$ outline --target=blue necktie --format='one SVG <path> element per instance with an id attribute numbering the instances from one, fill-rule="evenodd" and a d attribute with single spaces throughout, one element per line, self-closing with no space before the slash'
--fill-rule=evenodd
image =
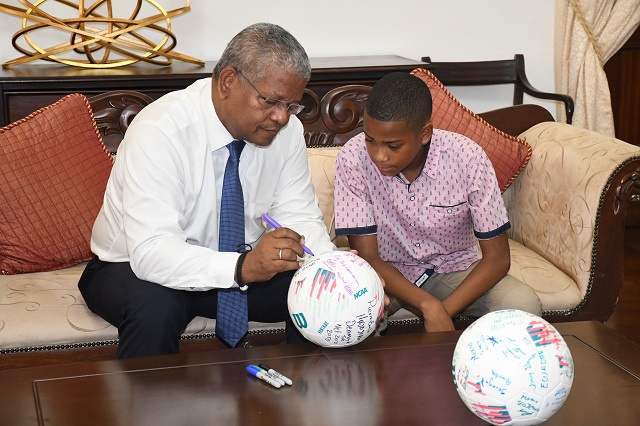
<path id="1" fill-rule="evenodd" d="M 227 146 L 230 154 L 225 169 L 220 210 L 219 237 L 219 252 L 237 252 L 245 244 L 244 213 L 244 205 L 242 188 L 239 177 L 239 159 L 246 142 L 239 140 L 235 140 Z M 235 347 L 248 330 L 248 313 L 246 293 L 237 288 L 219 289 L 218 294 L 216 324 L 216 334 L 231 347 Z"/>

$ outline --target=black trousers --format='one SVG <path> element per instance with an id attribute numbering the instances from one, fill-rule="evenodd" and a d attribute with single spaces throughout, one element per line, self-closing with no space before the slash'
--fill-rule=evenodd
<path id="1" fill-rule="evenodd" d="M 90 310 L 118 328 L 119 340 L 117 355 L 118 359 L 155 355 L 179 353 L 179 338 L 191 320 L 197 316 L 215 319 L 217 310 L 217 290 L 201 291 L 189 291 L 173 289 L 137 278 L 128 262 L 120 263 L 104 262 L 95 257 L 87 265 L 78 283 L 79 289 Z M 293 324 L 288 313 L 287 302 L 287 293 L 294 271 L 277 274 L 268 282 L 250 284 L 247 294 L 249 320 L 269 323 L 286 321 L 286 342 L 299 342 L 305 340 Z"/>

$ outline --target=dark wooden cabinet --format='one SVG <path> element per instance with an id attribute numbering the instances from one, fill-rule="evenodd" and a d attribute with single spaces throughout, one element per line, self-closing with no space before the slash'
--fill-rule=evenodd
<path id="1" fill-rule="evenodd" d="M 640 28 L 638 28 L 625 44 L 604 66 L 610 90 L 616 137 L 632 144 L 640 145 Z"/>
<path id="2" fill-rule="evenodd" d="M 606 63 L 604 68 L 609 84 L 616 137 L 629 143 L 640 146 L 640 29 L 639 27 L 618 52 Z M 627 221 L 627 227 L 640 227 L 640 197 L 636 194 L 632 199 L 628 212 Z"/>
<path id="3" fill-rule="evenodd" d="M 61 65 L 37 64 L 24 65 L 0 70 L 0 125 L 3 126 L 26 116 L 37 109 L 50 104 L 70 93 L 78 92 L 90 96 L 112 90 L 134 90 L 142 92 L 155 99 L 171 91 L 182 89 L 198 79 L 211 76 L 215 62 L 208 62 L 202 67 L 185 63 L 175 63 L 169 67 L 162 67 L 141 63 L 119 68 L 94 70 L 78 68 Z M 410 71 L 417 67 L 426 66 L 423 62 L 417 61 L 394 55 L 377 56 L 311 58 L 312 74 L 307 87 L 321 97 L 331 89 L 346 84 L 361 84 L 372 85 L 384 75 L 393 71 Z"/>

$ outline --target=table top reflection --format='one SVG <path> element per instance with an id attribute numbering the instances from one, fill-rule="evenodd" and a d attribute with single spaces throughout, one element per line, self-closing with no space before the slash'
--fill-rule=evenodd
<path id="1" fill-rule="evenodd" d="M 451 360 L 459 332 L 374 337 L 355 347 L 339 349 L 327 349 L 305 344 L 223 350 L 187 355 L 31 369 L 15 370 L 0 374 L 4 389 L 0 394 L 0 424 L 191 424 L 212 423 L 230 425 L 322 425 L 441 424 L 466 425 L 485 424 L 468 410 L 457 395 L 451 375 Z M 640 415 L 640 347 L 624 339 L 597 323 L 575 323 L 575 326 L 557 326 L 570 347 L 575 365 L 575 380 L 565 406 L 545 424 L 604 424 L 615 419 L 617 424 L 633 424 Z M 245 369 L 248 364 L 266 364 L 293 379 L 293 385 L 277 389 L 248 374 Z M 21 422 L 5 417 L 12 398 L 23 405 Z M 15 389 L 8 393 L 6 384 Z"/>

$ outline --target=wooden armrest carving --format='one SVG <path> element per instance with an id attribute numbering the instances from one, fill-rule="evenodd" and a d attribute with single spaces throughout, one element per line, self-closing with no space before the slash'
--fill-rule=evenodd
<path id="1" fill-rule="evenodd" d="M 340 134 L 344 134 L 362 126 L 363 114 L 366 102 L 372 87 L 357 85 L 350 85 L 337 88 L 327 93 L 323 98 L 321 106 L 322 119 L 329 130 L 333 131 Z"/>
<path id="2" fill-rule="evenodd" d="M 307 88 L 305 88 L 302 99 L 300 103 L 305 106 L 304 110 L 296 116 L 301 120 L 302 123 L 312 123 L 320 118 L 320 103 L 321 101 L 317 94 L 311 90 Z"/>
<path id="3" fill-rule="evenodd" d="M 614 213 L 616 215 L 620 212 L 621 208 L 624 204 L 628 203 L 633 195 L 640 194 L 640 167 L 633 172 L 624 177 L 616 188 L 615 196 Z"/>
<path id="4" fill-rule="evenodd" d="M 105 144 L 110 153 L 115 154 L 121 141 L 129 125 L 133 119 L 142 109 L 154 100 L 150 97 L 141 93 L 133 91 L 111 91 L 92 97 L 89 99 L 97 126 L 102 135 Z"/>
<path id="5" fill-rule="evenodd" d="M 365 105 L 372 87 L 361 85 L 349 85 L 336 88 L 328 92 L 321 100 L 309 109 L 309 113 L 300 117 L 305 126 L 305 137 L 308 147 L 335 146 L 342 146 L 352 137 L 361 131 Z"/>

